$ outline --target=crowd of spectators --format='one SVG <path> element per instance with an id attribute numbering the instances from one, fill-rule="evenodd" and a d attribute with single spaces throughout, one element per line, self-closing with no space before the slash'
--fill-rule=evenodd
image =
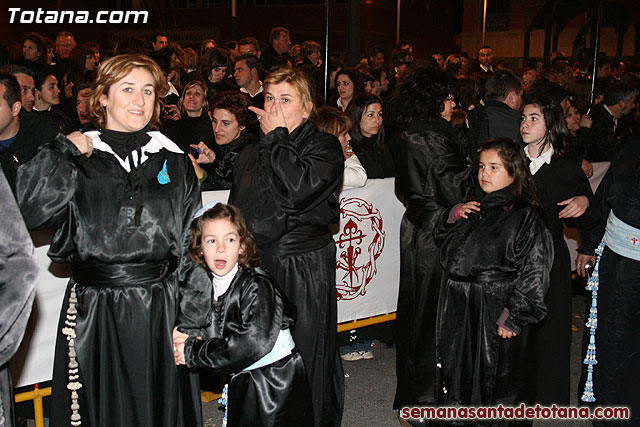
<path id="1" fill-rule="evenodd" d="M 481 46 L 475 55 L 434 51 L 425 58 L 418 58 L 409 41 L 400 40 L 391 54 L 374 45 L 353 68 L 337 57 L 330 57 L 327 100 L 323 98 L 325 78 L 322 61 L 323 47 L 315 41 L 292 40 L 292 35 L 284 26 L 272 29 L 264 46 L 252 35 L 224 44 L 212 39 L 203 40 L 199 47 L 184 48 L 161 32 L 149 39 L 125 38 L 115 47 L 114 54 L 148 55 L 164 74 L 160 130 L 188 155 L 204 190 L 233 189 L 236 159 L 245 147 L 263 143 L 266 122 L 259 123 L 266 104 L 274 105 L 273 94 L 264 90 L 270 74 L 292 69 L 303 74 L 309 83 L 311 101 L 322 110 L 304 107 L 311 123 L 340 140 L 344 159 L 345 187 L 363 186 L 367 179 L 396 177 L 396 195 L 407 208 L 402 230 L 402 265 L 398 314 L 398 372 L 398 386 L 394 406 L 398 409 L 408 405 L 437 403 L 436 373 L 424 366 L 435 366 L 435 338 L 438 289 L 443 271 L 440 265 L 421 265 L 426 259 L 435 264 L 439 253 L 431 235 L 437 216 L 457 202 L 473 197 L 473 183 L 465 169 L 476 170 L 482 145 L 491 138 L 506 138 L 527 145 L 532 111 L 552 111 L 545 117 L 549 141 L 561 138 L 563 144 L 552 147 L 564 160 L 577 168 L 581 185 L 594 174 L 593 163 L 611 162 L 624 145 L 640 132 L 639 110 L 636 101 L 640 88 L 638 62 L 598 55 L 594 88 L 592 92 L 589 62 L 557 52 L 542 60 L 528 59 L 521 67 L 511 67 L 507 60 L 498 60 L 491 46 Z M 7 46 L 0 62 L 0 160 L 11 189 L 15 191 L 17 169 L 35 156 L 40 146 L 54 139 L 59 132 L 65 135 L 98 128 L 89 105 L 97 74 L 106 53 L 95 41 L 77 42 L 72 34 L 63 30 L 53 40 L 34 32 L 24 34 L 18 46 Z M 568 403 L 568 366 L 561 366 L 567 375 L 556 376 L 551 384 L 538 381 L 534 401 Z M 369 340 L 359 340 L 366 343 L 343 352 L 344 361 L 372 358 Z M 432 170 L 439 156 L 451 156 L 440 171 Z M 563 265 L 560 272 L 563 283 L 569 280 L 570 269 Z M 543 207 L 547 215 L 556 215 L 561 209 Z M 550 157 L 540 161 L 557 165 L 556 157 Z M 579 196 L 567 193 L 567 201 Z M 537 376 L 554 376 L 545 371 Z M 425 307 L 412 307 L 424 301 Z"/>

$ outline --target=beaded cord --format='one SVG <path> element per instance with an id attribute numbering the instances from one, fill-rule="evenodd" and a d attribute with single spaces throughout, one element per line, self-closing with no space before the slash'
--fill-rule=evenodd
<path id="1" fill-rule="evenodd" d="M 218 403 L 223 406 L 224 406 L 225 410 L 225 412 L 223 420 L 222 427 L 226 427 L 227 426 L 228 406 L 228 384 L 225 384 L 223 388 L 221 398 L 218 399 Z"/>
<path id="2" fill-rule="evenodd" d="M 3 402 L 0 394 L 0 427 L 2 427 L 6 424 L 5 423 L 4 411 Z"/>
<path id="3" fill-rule="evenodd" d="M 594 366 L 598 363 L 596 359 L 596 350 L 595 337 L 597 326 L 597 298 L 599 283 L 599 266 L 601 258 L 605 245 L 603 240 L 595 251 L 597 256 L 594 270 L 586 285 L 586 290 L 592 291 L 592 304 L 589 313 L 589 317 L 585 325 L 590 329 L 589 343 L 587 347 L 587 353 L 583 362 L 587 367 L 587 378 L 581 398 L 583 402 L 596 402 L 593 387 L 593 374 Z"/>
<path id="4" fill-rule="evenodd" d="M 76 334 L 75 331 L 77 311 L 76 306 L 77 302 L 76 287 L 75 283 L 70 290 L 69 300 L 69 304 L 65 321 L 65 327 L 62 328 L 62 333 L 66 336 L 68 343 L 68 351 L 69 361 L 68 365 L 69 381 L 66 388 L 71 392 L 71 413 L 70 426 L 77 427 L 81 425 L 81 417 L 79 413 L 78 390 L 83 386 L 79 381 L 79 374 L 78 363 L 76 358 L 75 343 Z"/>

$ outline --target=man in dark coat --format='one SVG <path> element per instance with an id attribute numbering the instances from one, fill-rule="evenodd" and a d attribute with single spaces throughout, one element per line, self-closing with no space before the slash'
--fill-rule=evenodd
<path id="1" fill-rule="evenodd" d="M 591 112 L 591 117 L 593 121 L 590 134 L 585 151 L 585 158 L 590 162 L 612 161 L 619 144 L 619 136 L 623 130 L 618 124 L 620 119 L 629 114 L 634 106 L 636 98 L 638 94 L 638 90 L 629 84 L 623 83 L 616 83 L 608 89 L 602 102 L 594 107 Z"/>
<path id="2" fill-rule="evenodd" d="M 512 139 L 516 139 L 519 133 L 523 93 L 522 78 L 510 70 L 504 69 L 496 72 L 487 80 L 485 89 L 486 107 L 479 106 L 468 112 L 467 119 L 469 127 L 460 129 L 459 136 L 473 165 L 477 164 L 478 158 L 478 149 L 487 139 L 497 137 L 504 137 Z"/>
<path id="3" fill-rule="evenodd" d="M 12 193 L 2 171 L 0 171 L 0 425 L 10 427 L 14 426 L 13 399 L 13 389 L 8 365 L 9 361 L 16 351 L 22 339 L 28 321 L 35 292 L 38 269 L 34 254 L 34 247 Z"/>
<path id="4" fill-rule="evenodd" d="M 268 73 L 271 67 L 274 58 L 288 54 L 291 47 L 290 35 L 289 30 L 283 27 L 276 27 L 271 30 L 269 37 L 269 47 L 262 53 L 261 60 L 264 70 Z"/>
<path id="5" fill-rule="evenodd" d="M 54 124 L 40 119 L 33 113 L 22 109 L 20 85 L 12 74 L 0 73 L 0 162 L 10 188 L 15 192 L 15 180 L 18 167 L 34 157 L 39 146 L 52 140 L 58 132 Z"/>

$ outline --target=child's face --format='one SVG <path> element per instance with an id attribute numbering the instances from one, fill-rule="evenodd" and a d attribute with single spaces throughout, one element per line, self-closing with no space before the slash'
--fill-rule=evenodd
<path id="1" fill-rule="evenodd" d="M 226 274 L 233 269 L 237 262 L 239 254 L 241 250 L 240 239 L 236 228 L 229 219 L 218 219 L 205 222 L 202 229 L 202 234 L 201 247 L 205 261 L 210 270 L 216 275 L 221 276 Z"/>
<path id="2" fill-rule="evenodd" d="M 496 150 L 483 150 L 480 155 L 478 175 L 478 180 L 482 189 L 486 193 L 490 193 L 504 188 L 513 183 L 513 179 L 508 173 L 501 158 Z"/>
<path id="3" fill-rule="evenodd" d="M 523 141 L 527 144 L 531 144 L 538 145 L 544 143 L 547 135 L 547 127 L 545 123 L 543 114 L 541 110 L 537 105 L 531 104 L 527 104 L 524 108 L 521 119 L 520 130 Z"/>

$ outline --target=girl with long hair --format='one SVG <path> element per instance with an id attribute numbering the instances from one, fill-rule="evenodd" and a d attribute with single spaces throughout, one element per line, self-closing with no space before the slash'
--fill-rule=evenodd
<path id="1" fill-rule="evenodd" d="M 546 224 L 553 238 L 554 260 L 551 272 L 549 291 L 545 300 L 548 312 L 546 318 L 535 327 L 536 401 L 542 404 L 569 404 L 570 374 L 571 317 L 571 268 L 569 251 L 563 235 L 563 225 L 572 228 L 588 228 L 596 224 L 600 217 L 600 210 L 593 202 L 593 194 L 586 176 L 573 157 L 569 156 L 568 144 L 571 137 L 567 127 L 562 108 L 556 100 L 542 96 L 529 100 L 524 107 L 520 129 L 521 138 L 526 145 L 524 149 L 539 196 Z"/>
<path id="2" fill-rule="evenodd" d="M 385 141 L 385 136 L 383 120 L 382 101 L 377 95 L 362 95 L 354 98 L 347 108 L 346 113 L 350 118 L 353 125 L 350 132 L 352 149 L 358 157 L 367 172 L 368 178 L 382 178 L 395 176 L 395 167 L 390 153 Z"/>
<path id="3" fill-rule="evenodd" d="M 540 206 L 527 160 L 519 144 L 508 138 L 493 138 L 481 146 L 477 178 L 484 195 L 480 200 L 456 205 L 442 215 L 434 233 L 437 244 L 441 247 L 440 260 L 447 273 L 447 279 L 440 296 L 437 332 L 438 363 L 441 368 L 442 387 L 448 391 L 442 394 L 441 401 L 449 405 L 490 406 L 498 404 L 513 405 L 523 402 L 533 402 L 530 333 L 529 325 L 539 322 L 546 314 L 544 298 L 549 285 L 549 272 L 553 259 L 552 238 L 540 216 Z"/>

